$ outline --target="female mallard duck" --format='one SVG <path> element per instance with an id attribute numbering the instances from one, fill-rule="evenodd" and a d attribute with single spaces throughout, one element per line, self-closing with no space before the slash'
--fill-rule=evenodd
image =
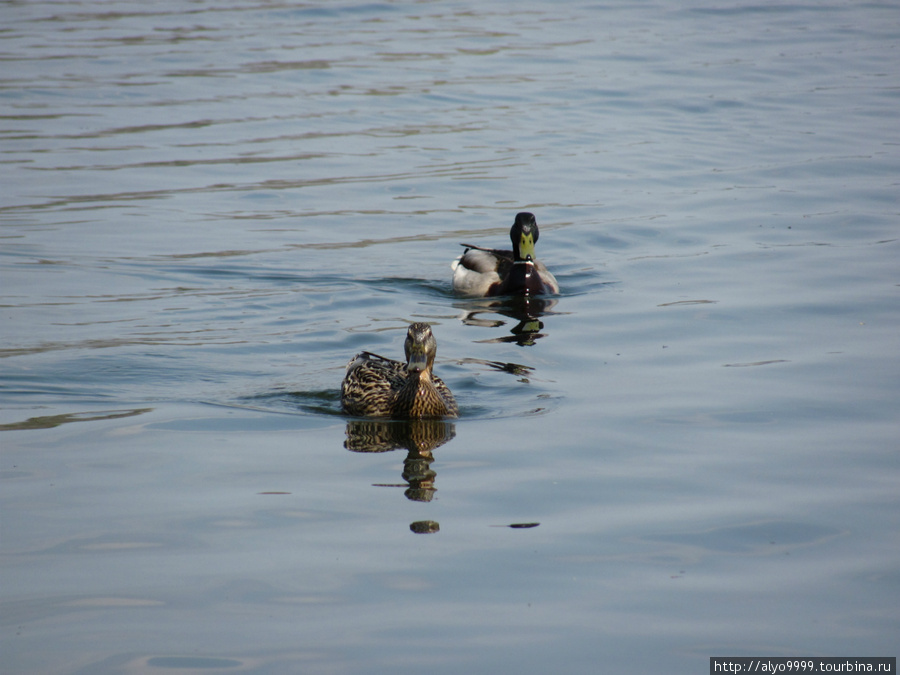
<path id="1" fill-rule="evenodd" d="M 506 295 L 522 295 L 555 294 L 559 292 L 558 281 L 535 256 L 535 245 L 538 240 L 539 232 L 534 215 L 526 211 L 517 214 L 510 232 L 513 251 L 491 249 L 465 244 L 466 251 L 451 264 L 453 271 L 453 290 L 469 297 L 480 297 Z"/>
<path id="2" fill-rule="evenodd" d="M 431 373 L 436 352 L 436 341 L 428 324 L 414 323 L 409 326 L 405 344 L 406 364 L 363 351 L 354 357 L 348 364 L 341 390 L 341 402 L 345 413 L 358 416 L 388 417 L 398 419 L 414 419 L 448 417 L 458 417 L 457 403 L 449 389 L 440 378 Z"/>

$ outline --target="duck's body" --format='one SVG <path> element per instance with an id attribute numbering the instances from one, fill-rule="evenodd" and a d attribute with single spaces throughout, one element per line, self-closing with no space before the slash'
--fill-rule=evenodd
<path id="1" fill-rule="evenodd" d="M 510 231 L 513 250 L 493 249 L 464 244 L 466 251 L 450 265 L 453 271 L 452 285 L 455 292 L 470 297 L 483 297 L 509 295 L 530 295 L 555 294 L 559 292 L 559 284 L 543 263 L 535 258 L 535 247 L 539 234 L 535 218 L 531 213 L 523 212 L 518 214 Z"/>
<path id="2" fill-rule="evenodd" d="M 433 375 L 432 370 L 436 349 L 436 342 L 428 325 L 424 323 L 413 323 L 409 327 L 405 344 L 406 364 L 367 352 L 358 353 L 348 364 L 345 377 L 342 383 L 341 399 L 344 412 L 350 415 L 407 419 L 458 417 L 458 407 L 450 390 L 439 377 Z"/>

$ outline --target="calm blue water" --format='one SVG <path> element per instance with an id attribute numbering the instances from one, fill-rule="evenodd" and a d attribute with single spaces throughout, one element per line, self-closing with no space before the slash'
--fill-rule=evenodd
<path id="1" fill-rule="evenodd" d="M 3 188 L 0 194 L 0 671 L 12 674 L 214 673 L 707 672 L 710 655 L 895 656 L 900 624 L 900 187 L 900 16 L 895 3 L 764 3 L 244 2 L 37 2 L 0 5 L 0 156 Z M 348 358 L 363 348 L 398 359 L 408 322 L 432 322 L 438 342 L 437 371 L 460 400 L 460 420 L 423 426 L 362 424 L 339 415 L 338 387 Z M 499 247 L 517 211 L 533 211 L 542 227 L 538 253 L 561 281 L 562 295 L 534 307 L 454 298 L 448 268 L 463 242 Z"/>

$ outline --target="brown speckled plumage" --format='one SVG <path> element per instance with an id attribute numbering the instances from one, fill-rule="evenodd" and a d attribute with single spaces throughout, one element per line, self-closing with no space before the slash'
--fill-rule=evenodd
<path id="1" fill-rule="evenodd" d="M 413 323 L 409 327 L 405 344 L 407 363 L 398 362 L 367 352 L 362 352 L 354 357 L 348 364 L 341 390 L 342 407 L 345 413 L 357 416 L 386 417 L 397 419 L 420 419 L 458 416 L 458 407 L 451 392 L 441 379 L 431 373 L 436 351 L 436 342 L 428 325 L 424 323 Z"/>

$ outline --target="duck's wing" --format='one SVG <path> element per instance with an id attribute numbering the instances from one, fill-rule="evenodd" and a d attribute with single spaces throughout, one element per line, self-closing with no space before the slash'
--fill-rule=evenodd
<path id="1" fill-rule="evenodd" d="M 366 351 L 358 353 L 348 364 L 341 388 L 341 401 L 344 412 L 354 415 L 390 416 L 393 398 L 406 381 L 407 374 L 405 364 Z"/>
<path id="2" fill-rule="evenodd" d="M 362 381 L 373 382 L 383 381 L 387 383 L 394 383 L 398 378 L 405 379 L 406 373 L 406 364 L 367 351 L 363 351 L 351 359 L 347 366 L 345 382 L 354 377 Z"/>
<path id="3" fill-rule="evenodd" d="M 463 244 L 467 250 L 451 264 L 453 275 L 452 283 L 454 291 L 467 296 L 478 297 L 483 297 L 489 294 L 489 289 L 496 284 L 500 283 L 509 273 L 513 264 L 513 252 L 504 250 L 492 249 Z"/>
<path id="4" fill-rule="evenodd" d="M 535 260 L 535 269 L 539 276 L 545 287 L 545 293 L 550 294 L 559 294 L 559 284 L 555 277 L 546 267 L 542 262 Z"/>
<path id="5" fill-rule="evenodd" d="M 373 361 L 382 363 L 386 365 L 393 364 L 403 365 L 397 361 L 368 351 L 362 351 L 354 357 L 353 361 L 360 360 L 368 362 L 369 361 Z"/>
<path id="6" fill-rule="evenodd" d="M 507 260 L 510 262 L 514 261 L 514 254 L 512 250 L 507 250 L 497 249 L 462 243 L 461 246 L 465 247 L 466 250 L 464 256 L 471 251 L 479 251 L 489 254 L 498 260 Z"/>

